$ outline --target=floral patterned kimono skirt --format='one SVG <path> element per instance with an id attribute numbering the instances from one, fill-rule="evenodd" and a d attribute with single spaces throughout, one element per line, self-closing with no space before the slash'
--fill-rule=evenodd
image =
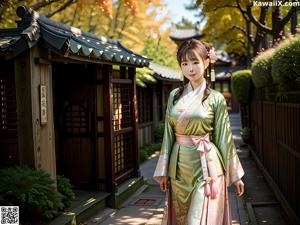
<path id="1" fill-rule="evenodd" d="M 229 204 L 227 187 L 234 182 L 242 177 L 244 173 L 238 157 L 236 151 L 231 132 L 226 101 L 222 94 L 212 89 L 208 97 L 202 102 L 204 90 L 207 82 L 203 82 L 200 86 L 193 90 L 189 82 L 185 87 L 183 93 L 174 106 L 173 103 L 173 98 L 177 88 L 170 93 L 166 112 L 164 137 L 158 162 L 154 173 L 154 177 L 159 183 L 161 176 L 168 176 L 170 180 L 168 212 L 168 219 L 162 222 L 169 225 L 226 225 L 231 224 L 231 214 Z"/>

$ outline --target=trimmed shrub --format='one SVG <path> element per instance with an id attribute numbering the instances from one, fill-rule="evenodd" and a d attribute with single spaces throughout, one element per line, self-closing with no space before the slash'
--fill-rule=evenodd
<path id="1" fill-rule="evenodd" d="M 258 88 L 264 87 L 269 85 L 273 82 L 271 74 L 272 68 L 273 57 L 275 49 L 271 48 L 262 53 L 255 58 L 253 62 L 251 67 L 252 75 L 252 80 L 255 87 Z"/>
<path id="2" fill-rule="evenodd" d="M 75 198 L 75 195 L 72 189 L 74 187 L 70 184 L 70 180 L 67 178 L 61 175 L 58 175 L 57 178 L 57 188 L 58 192 L 62 195 L 62 204 L 60 208 L 60 210 L 63 210 L 67 208 L 71 205 Z"/>
<path id="3" fill-rule="evenodd" d="M 164 129 L 164 122 L 157 122 L 159 123 L 155 124 L 154 129 L 154 139 L 155 143 L 161 143 L 163 141 Z"/>
<path id="4" fill-rule="evenodd" d="M 62 196 L 55 190 L 54 181 L 51 179 L 49 174 L 42 170 L 38 170 L 32 169 L 26 166 L 17 166 L 15 167 L 6 168 L 0 170 L 0 205 L 15 205 L 20 207 L 20 212 L 23 219 L 25 216 L 25 220 L 50 219 L 54 218 L 58 213 L 58 209 L 62 207 L 61 198 Z"/>
<path id="5" fill-rule="evenodd" d="M 159 151 L 161 147 L 161 143 L 150 143 L 152 144 L 148 144 L 144 146 L 144 147 L 146 151 L 149 156 L 155 152 L 155 151 Z"/>
<path id="6" fill-rule="evenodd" d="M 234 98 L 238 100 L 241 104 L 247 104 L 249 100 L 251 88 L 251 70 L 241 70 L 233 73 L 231 77 L 231 82 L 232 90 Z"/>
<path id="7" fill-rule="evenodd" d="M 295 82 L 300 83 L 300 37 L 299 35 L 291 39 L 288 39 L 279 44 L 274 53 L 272 66 L 272 70 L 271 74 L 275 82 L 278 83 L 278 91 L 277 96 L 285 96 L 288 89 L 289 85 Z"/>
<path id="8" fill-rule="evenodd" d="M 148 159 L 148 157 L 154 153 L 155 151 L 159 151 L 161 147 L 161 143 L 150 143 L 152 144 L 147 144 L 140 148 L 140 161 L 142 162 Z"/>
<path id="9" fill-rule="evenodd" d="M 143 162 L 147 160 L 148 159 L 148 155 L 146 150 L 142 147 L 141 149 L 140 147 L 140 162 Z"/>

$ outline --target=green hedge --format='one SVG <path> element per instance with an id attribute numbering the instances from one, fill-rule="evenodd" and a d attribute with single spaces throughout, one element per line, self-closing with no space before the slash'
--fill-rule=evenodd
<path id="1" fill-rule="evenodd" d="M 247 104 L 249 100 L 251 88 L 251 70 L 241 70 L 233 73 L 231 77 L 231 85 L 234 98 L 238 100 L 241 104 Z"/>
<path id="2" fill-rule="evenodd" d="M 271 48 L 257 56 L 254 60 L 251 67 L 252 75 L 252 80 L 255 87 L 258 88 L 264 87 L 269 85 L 274 82 L 273 81 L 271 74 L 272 68 L 273 58 L 275 49 Z"/>
<path id="3" fill-rule="evenodd" d="M 154 129 L 154 139 L 155 143 L 157 143 L 162 142 L 163 138 L 164 130 L 164 122 L 157 122 L 159 123 L 155 124 Z"/>
<path id="4" fill-rule="evenodd" d="M 60 193 L 55 190 L 54 181 L 51 179 L 49 174 L 44 171 L 32 169 L 26 166 L 19 166 L 2 169 L 0 171 L 0 205 L 13 205 L 20 206 L 20 212 L 22 216 L 22 219 L 28 220 L 43 219 L 41 218 L 51 219 L 58 215 L 58 209 L 62 207 L 62 197 Z M 39 207 L 41 215 L 39 215 L 35 212 Z"/>
<path id="5" fill-rule="evenodd" d="M 283 96 L 288 89 L 289 84 L 296 82 L 300 83 L 300 37 L 299 35 L 291 39 L 286 40 L 279 45 L 275 50 L 273 58 L 272 69 L 271 74 L 273 79 L 278 85 L 278 91 L 279 89 L 278 95 Z"/>
<path id="6" fill-rule="evenodd" d="M 150 156 L 157 151 L 159 151 L 161 147 L 161 143 L 150 143 L 152 144 L 147 144 L 141 147 L 140 150 L 140 161 L 142 162 L 146 161 L 149 157 Z"/>
<path id="7" fill-rule="evenodd" d="M 27 166 L 17 166 L 6 168 L 0 170 L 0 205 L 12 205 L 20 207 L 20 216 L 23 221 L 39 221 L 42 219 L 52 219 L 57 216 L 59 212 L 69 207 L 75 198 L 69 179 L 62 176 L 57 176 L 57 191 L 55 188 L 55 183 L 48 173 L 42 170 L 38 170 L 30 168 Z"/>

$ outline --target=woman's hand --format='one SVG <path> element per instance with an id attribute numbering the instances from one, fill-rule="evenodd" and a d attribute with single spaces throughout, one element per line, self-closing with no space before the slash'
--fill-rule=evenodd
<path id="1" fill-rule="evenodd" d="M 235 193 L 236 193 L 238 197 L 242 196 L 244 192 L 244 184 L 242 180 L 240 179 L 234 182 L 235 188 Z"/>
<path id="2" fill-rule="evenodd" d="M 160 187 L 163 192 L 165 192 L 169 187 L 169 177 L 167 176 L 162 176 L 160 180 Z"/>

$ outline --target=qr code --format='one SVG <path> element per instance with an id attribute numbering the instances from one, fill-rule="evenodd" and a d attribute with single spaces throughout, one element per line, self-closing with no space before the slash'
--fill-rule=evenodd
<path id="1" fill-rule="evenodd" d="M 0 206 L 0 225 L 19 225 L 19 206 Z"/>

